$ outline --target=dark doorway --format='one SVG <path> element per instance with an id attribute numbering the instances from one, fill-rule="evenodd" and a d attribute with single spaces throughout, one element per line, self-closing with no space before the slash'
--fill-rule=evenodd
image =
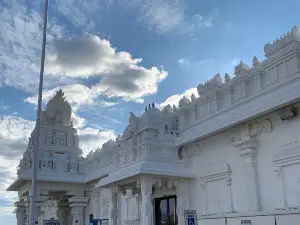
<path id="1" fill-rule="evenodd" d="M 177 225 L 177 212 L 176 214 L 177 201 L 176 196 L 169 196 L 167 197 L 159 198 L 155 199 L 155 225 Z"/>

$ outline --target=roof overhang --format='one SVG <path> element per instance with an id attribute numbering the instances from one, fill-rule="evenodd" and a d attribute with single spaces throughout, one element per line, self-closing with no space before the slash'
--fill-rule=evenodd
<path id="1" fill-rule="evenodd" d="M 84 175 L 70 176 L 59 176 L 58 174 L 54 174 L 49 176 L 49 174 L 45 175 L 46 174 L 38 174 L 37 177 L 37 181 L 55 182 L 72 183 L 80 183 L 84 184 Z M 18 191 L 21 186 L 27 181 L 31 181 L 32 180 L 31 173 L 27 173 L 29 174 L 22 175 L 17 178 L 17 180 L 12 183 L 6 190 L 7 191 Z"/>
<path id="2" fill-rule="evenodd" d="M 184 170 L 181 162 L 160 161 L 152 160 L 147 160 L 143 161 L 139 161 L 133 164 L 126 166 L 115 171 L 111 173 L 106 177 L 102 178 L 95 187 L 107 187 L 111 185 L 115 184 L 119 182 L 123 182 L 124 180 L 131 179 L 137 176 L 143 175 L 162 176 L 182 178 L 196 178 L 197 175 L 191 174 Z"/>
<path id="3" fill-rule="evenodd" d="M 22 186 L 25 181 L 26 180 L 20 179 L 19 178 L 13 182 L 6 190 L 7 191 L 18 191 L 21 186 Z"/>

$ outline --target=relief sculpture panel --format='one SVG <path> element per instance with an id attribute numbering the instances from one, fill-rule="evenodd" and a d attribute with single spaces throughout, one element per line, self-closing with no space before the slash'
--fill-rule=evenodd
<path id="1" fill-rule="evenodd" d="M 228 213 L 233 212 L 232 196 L 231 185 L 231 170 L 230 165 L 223 161 L 209 164 L 202 172 L 201 176 L 199 177 L 202 185 L 202 192 L 201 196 L 202 196 L 201 202 L 203 202 L 201 213 L 203 215 L 211 215 L 221 213 Z"/>

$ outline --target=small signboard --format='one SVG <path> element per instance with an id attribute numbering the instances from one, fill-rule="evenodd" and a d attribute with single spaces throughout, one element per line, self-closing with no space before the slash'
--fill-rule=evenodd
<path id="1" fill-rule="evenodd" d="M 241 224 L 246 225 L 251 225 L 251 220 L 243 220 L 242 219 Z"/>
<path id="2" fill-rule="evenodd" d="M 62 221 L 60 220 L 44 220 L 43 225 L 62 225 Z"/>
<path id="3" fill-rule="evenodd" d="M 198 225 L 197 221 L 197 217 L 196 210 L 186 210 L 184 211 L 185 219 L 185 225 Z"/>
<path id="4" fill-rule="evenodd" d="M 108 219 L 93 219 L 92 225 L 101 225 L 104 223 L 102 222 L 109 221 Z"/>

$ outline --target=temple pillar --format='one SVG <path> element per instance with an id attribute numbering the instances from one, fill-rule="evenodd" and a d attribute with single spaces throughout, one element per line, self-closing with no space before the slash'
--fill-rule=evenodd
<path id="1" fill-rule="evenodd" d="M 141 192 L 141 225 L 152 225 L 153 223 L 153 212 L 152 195 L 153 179 L 143 178 L 138 182 L 138 187 L 140 188 Z"/>
<path id="2" fill-rule="evenodd" d="M 242 158 L 243 158 L 244 178 L 245 183 L 246 187 L 246 191 L 247 211 L 254 212 L 260 211 L 261 209 L 260 196 L 259 191 L 258 178 L 257 161 L 256 163 L 257 151 L 257 142 L 255 138 L 248 138 L 250 139 L 243 140 L 236 143 L 235 142 L 235 146 L 239 149 L 239 153 Z"/>
<path id="3" fill-rule="evenodd" d="M 95 219 L 99 219 L 101 217 L 100 212 L 100 194 L 101 190 L 100 188 L 96 188 L 92 190 L 91 197 L 91 201 L 93 202 L 92 207 L 93 207 L 92 210 L 93 210 L 92 212 L 94 216 Z"/>
<path id="4" fill-rule="evenodd" d="M 25 223 L 25 215 L 26 211 L 25 210 L 25 203 L 21 201 L 17 201 L 19 202 L 15 202 L 14 204 L 16 208 L 15 213 L 16 211 L 17 225 L 24 225 Z"/>
<path id="5" fill-rule="evenodd" d="M 62 225 L 68 225 L 68 220 L 70 211 L 69 204 L 68 202 L 64 201 L 58 201 L 57 204 L 57 219 L 62 221 Z"/>
<path id="6" fill-rule="evenodd" d="M 118 201 L 117 202 L 118 196 L 118 188 L 116 187 L 112 187 L 111 189 L 111 193 L 110 208 L 109 225 L 117 225 L 118 215 L 118 211 L 117 207 Z"/>
<path id="7" fill-rule="evenodd" d="M 54 217 L 53 212 L 53 200 L 49 199 L 48 199 L 46 200 L 45 200 L 41 208 L 41 210 L 43 213 L 44 220 L 49 220 Z"/>
<path id="8" fill-rule="evenodd" d="M 45 197 L 40 196 L 36 196 L 35 199 L 35 224 L 43 224 L 43 221 L 41 208 L 43 204 Z M 26 215 L 26 219 L 25 224 L 29 224 L 30 208 L 30 197 L 28 196 L 24 198 L 25 206 Z"/>
<path id="9" fill-rule="evenodd" d="M 177 210 L 178 224 L 185 224 L 184 216 L 184 212 L 185 210 L 189 210 L 189 181 L 187 180 L 181 179 L 183 180 L 179 180 L 176 182 L 176 186 L 177 204 Z"/>
<path id="10" fill-rule="evenodd" d="M 69 198 L 69 201 L 71 209 L 72 221 L 72 225 L 84 225 L 84 218 L 85 208 L 87 204 L 89 198 L 87 197 L 73 197 Z"/>

